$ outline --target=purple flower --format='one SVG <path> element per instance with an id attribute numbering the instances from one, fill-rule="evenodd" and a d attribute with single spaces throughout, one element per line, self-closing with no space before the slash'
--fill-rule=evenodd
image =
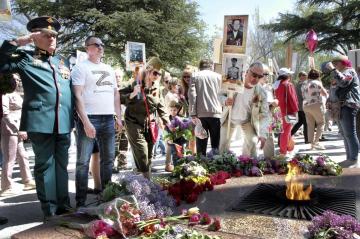
<path id="1" fill-rule="evenodd" d="M 348 215 L 344 215 L 340 216 L 330 211 L 325 211 L 321 216 L 317 216 L 313 218 L 312 223 L 308 228 L 311 238 L 315 238 L 325 231 L 329 232 L 329 239 L 332 235 L 337 238 L 352 238 L 353 233 L 360 234 L 360 223 L 354 218 Z"/>
<path id="2" fill-rule="evenodd" d="M 175 127 L 176 127 L 180 126 L 181 122 L 180 118 L 177 116 L 175 116 L 173 120 L 174 122 Z"/>
<path id="3" fill-rule="evenodd" d="M 238 158 L 239 161 L 243 163 L 247 163 L 250 162 L 251 158 L 248 156 L 246 156 L 240 155 Z"/>
<path id="4" fill-rule="evenodd" d="M 324 167 L 325 166 L 325 162 L 324 158 L 320 157 L 319 156 L 316 160 L 317 164 L 321 167 Z"/>
<path id="5" fill-rule="evenodd" d="M 192 127 L 192 121 L 187 119 L 186 118 L 183 122 L 183 126 L 182 124 L 183 128 L 181 129 L 188 129 Z"/>
<path id="6" fill-rule="evenodd" d="M 142 220 L 146 220 L 151 219 L 157 217 L 164 217 L 169 216 L 173 214 L 173 208 L 175 207 L 175 203 L 174 199 L 167 194 L 167 192 L 163 191 L 161 187 L 158 185 L 140 175 L 126 175 L 120 182 L 126 184 L 126 188 L 129 192 L 135 196 L 138 202 L 139 208 L 141 212 L 141 216 Z"/>
<path id="7" fill-rule="evenodd" d="M 251 175 L 254 176 L 261 176 L 262 174 L 259 168 L 255 166 L 254 165 L 251 169 Z"/>

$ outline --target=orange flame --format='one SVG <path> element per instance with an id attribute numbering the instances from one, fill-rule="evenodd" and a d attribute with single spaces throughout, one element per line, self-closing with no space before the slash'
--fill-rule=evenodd
<path id="1" fill-rule="evenodd" d="M 286 193 L 286 197 L 290 200 L 310 200 L 310 195 L 312 191 L 312 187 L 311 183 L 304 191 L 304 185 L 302 182 L 298 182 L 297 176 L 301 175 L 301 168 L 295 163 L 293 163 L 289 162 L 287 166 L 288 168 L 288 174 L 287 174 L 285 179 L 287 187 Z"/>

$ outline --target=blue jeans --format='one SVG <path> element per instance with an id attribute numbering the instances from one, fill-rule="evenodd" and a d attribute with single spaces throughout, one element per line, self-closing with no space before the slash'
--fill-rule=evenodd
<path id="1" fill-rule="evenodd" d="M 159 137 L 154 146 L 154 151 L 153 155 L 156 156 L 157 154 L 157 149 L 160 148 L 160 153 L 163 155 L 165 155 L 166 151 L 165 146 L 163 140 L 163 132 L 160 128 L 159 131 L 159 135 L 160 133 Z"/>
<path id="2" fill-rule="evenodd" d="M 346 159 L 349 160 L 356 161 L 358 158 L 359 146 L 359 142 L 357 137 L 356 128 L 356 115 L 358 110 L 347 106 L 342 106 L 341 109 L 340 118 L 340 122 L 339 126 L 342 132 L 344 139 L 344 143 L 346 151 Z"/>
<path id="3" fill-rule="evenodd" d="M 77 206 L 84 206 L 86 198 L 88 183 L 89 162 L 93 150 L 95 139 L 98 143 L 100 154 L 100 174 L 102 187 L 104 188 L 107 183 L 111 181 L 113 163 L 115 158 L 115 125 L 113 115 L 89 115 L 88 117 L 90 121 L 96 129 L 96 138 L 94 139 L 86 136 L 82 122 L 79 120 L 76 125 L 77 133 L 78 131 L 77 150 L 76 175 L 76 198 Z"/>

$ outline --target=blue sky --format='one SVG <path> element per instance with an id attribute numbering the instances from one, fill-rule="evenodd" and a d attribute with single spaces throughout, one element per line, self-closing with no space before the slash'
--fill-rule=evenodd
<path id="1" fill-rule="evenodd" d="M 268 22 L 272 19 L 275 20 L 278 16 L 278 12 L 292 12 L 296 2 L 296 0 L 196 0 L 200 6 L 199 7 L 202 18 L 209 27 L 208 32 L 210 35 L 214 30 L 213 26 L 215 25 L 222 28 L 223 26 L 224 15 L 249 15 L 249 23 L 251 26 L 252 22 L 251 16 L 254 12 L 256 7 L 259 7 L 260 16 L 263 21 Z"/>

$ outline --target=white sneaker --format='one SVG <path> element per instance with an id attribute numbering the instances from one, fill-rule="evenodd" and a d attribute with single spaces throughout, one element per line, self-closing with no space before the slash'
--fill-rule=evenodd
<path id="1" fill-rule="evenodd" d="M 353 164 L 350 165 L 349 168 L 360 168 L 360 163 L 357 161 L 353 161 Z"/>
<path id="2" fill-rule="evenodd" d="M 19 194 L 19 191 L 12 188 L 8 188 L 10 189 L 6 189 L 0 192 L 0 197 L 7 197 L 14 196 Z"/>
<path id="3" fill-rule="evenodd" d="M 36 185 L 34 180 L 30 180 L 30 181 L 24 184 L 23 192 L 24 191 L 29 191 L 35 189 L 36 189 Z"/>
<path id="4" fill-rule="evenodd" d="M 312 144 L 311 149 L 312 150 L 316 149 L 321 150 L 325 150 L 326 148 L 322 145 L 318 144 L 320 143 L 314 143 L 316 144 Z"/>

